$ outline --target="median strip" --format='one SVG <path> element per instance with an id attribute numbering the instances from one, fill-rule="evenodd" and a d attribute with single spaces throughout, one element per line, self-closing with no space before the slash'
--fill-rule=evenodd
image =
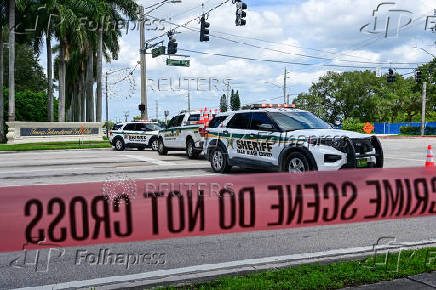
<path id="1" fill-rule="evenodd" d="M 0 145 L 0 151 L 27 151 L 48 150 L 53 150 L 76 149 L 81 149 L 104 148 L 112 148 L 111 144 L 107 141 L 88 141 L 82 142 L 71 141 L 67 142 L 57 142 L 37 143 L 15 144 L 4 144 Z"/>

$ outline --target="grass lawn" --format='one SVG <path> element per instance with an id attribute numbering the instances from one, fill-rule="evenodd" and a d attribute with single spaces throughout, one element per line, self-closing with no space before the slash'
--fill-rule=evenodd
<path id="1" fill-rule="evenodd" d="M 403 251 L 400 255 L 399 263 L 397 263 L 399 253 L 392 253 L 388 255 L 388 262 L 384 263 L 386 255 L 380 255 L 376 257 L 377 266 L 373 257 L 360 260 L 339 262 L 328 264 L 311 264 L 291 267 L 278 270 L 253 273 L 246 276 L 236 276 L 224 277 L 211 282 L 197 283 L 177 288 L 170 287 L 166 289 L 283 289 L 337 289 L 345 287 L 361 285 L 373 283 L 381 281 L 386 281 L 432 271 L 436 269 L 436 248 L 429 248 L 425 249 Z"/>
<path id="2" fill-rule="evenodd" d="M 103 141 L 87 141 L 81 142 L 77 141 L 57 142 L 36 143 L 18 144 L 9 145 L 3 144 L 0 145 L 0 151 L 23 151 L 46 150 L 52 150 L 73 149 L 79 149 L 102 148 L 112 148 L 111 144 L 107 141 L 101 140 Z"/>

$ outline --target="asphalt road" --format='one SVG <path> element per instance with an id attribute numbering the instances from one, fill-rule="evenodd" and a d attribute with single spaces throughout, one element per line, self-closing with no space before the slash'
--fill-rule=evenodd
<path id="1" fill-rule="evenodd" d="M 198 177 L 215 175 L 211 169 L 209 162 L 203 159 L 197 160 L 188 160 L 183 152 L 170 152 L 168 156 L 160 156 L 148 149 L 144 151 L 131 150 L 119 152 L 108 149 L 95 149 L 93 150 L 40 151 L 13 153 L 6 152 L 0 153 L 0 186 L 55 184 L 94 182 L 104 181 L 126 176 L 133 179 L 145 179 L 191 177 Z M 427 145 L 432 145 L 436 150 L 436 138 L 410 138 L 406 139 L 381 139 L 385 155 L 385 168 L 420 167 L 424 165 Z M 263 171 L 243 170 L 235 168 L 231 174 L 252 173 L 258 173 Z"/>
<path id="2" fill-rule="evenodd" d="M 138 243 L 116 244 L 89 247 L 58 249 L 51 252 L 48 260 L 49 250 L 39 250 L 40 260 L 35 264 L 36 251 L 24 251 L 4 254 L 0 254 L 0 289 L 23 287 L 38 287 L 48 284 L 47 289 L 58 288 L 86 288 L 105 285 L 105 288 L 120 288 L 137 286 L 166 284 L 173 281 L 203 279 L 207 277 L 232 273 L 278 267 L 291 264 L 314 261 L 349 258 L 372 253 L 373 246 L 381 238 L 380 244 L 392 243 L 402 247 L 436 245 L 436 217 L 421 218 L 385 221 L 347 225 L 316 227 L 215 236 L 188 238 Z M 175 152 L 163 158 L 150 151 L 141 152 L 134 150 L 122 152 L 107 150 L 89 150 L 85 151 L 64 151 L 9 153 L 0 154 L 0 186 L 32 185 L 103 181 L 123 176 L 135 179 L 194 177 L 213 175 L 208 162 L 204 160 L 187 160 L 183 153 Z M 382 139 L 385 155 L 385 167 L 423 167 L 425 160 L 426 146 L 431 144 L 436 148 L 436 139 L 425 138 L 421 139 Z M 97 255 L 100 250 L 110 253 L 129 254 L 155 254 L 155 258 L 146 263 L 132 265 L 104 263 L 93 265 L 80 257 L 93 253 Z M 251 174 L 259 171 L 236 170 L 232 174 Z"/>

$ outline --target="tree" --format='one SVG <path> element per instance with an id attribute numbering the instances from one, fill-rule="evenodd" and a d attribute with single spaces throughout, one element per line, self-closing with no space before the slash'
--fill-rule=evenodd
<path id="1" fill-rule="evenodd" d="M 23 91 L 17 91 L 15 95 L 16 109 L 16 119 L 21 121 L 36 122 L 47 122 L 48 120 L 47 103 L 48 101 L 46 92 L 35 92 L 27 90 Z M 8 89 L 4 89 L 4 95 L 8 95 Z M 57 109 L 55 109 L 54 112 L 55 118 L 57 115 Z M 54 100 L 54 104 L 57 105 L 57 100 Z"/>
<path id="2" fill-rule="evenodd" d="M 108 48 L 117 54 L 118 52 L 118 46 L 119 28 L 115 31 L 105 33 L 102 21 L 100 21 L 98 31 L 97 60 L 97 89 L 96 112 L 96 116 L 97 122 L 101 122 L 102 118 L 102 56 L 106 48 Z M 99 10 L 98 14 L 101 20 L 108 19 L 116 21 L 122 19 L 120 12 L 128 16 L 132 20 L 138 20 L 137 10 L 138 12 L 138 6 L 133 0 L 107 0 L 105 1 L 100 1 Z M 104 38 L 112 41 L 106 41 L 104 46 Z M 104 34 L 108 35 L 105 38 Z M 115 44 L 113 40 L 117 43 Z"/>
<path id="3" fill-rule="evenodd" d="M 354 71 L 339 73 L 333 72 L 329 72 L 312 85 L 308 93 L 300 94 L 294 101 L 297 107 L 303 109 L 310 111 L 326 121 L 333 123 L 337 120 L 353 119 L 356 122 L 406 122 L 418 121 L 421 113 L 421 95 L 422 85 L 415 82 L 414 77 L 405 78 L 396 73 L 396 82 L 387 84 L 386 75 L 378 79 L 372 71 Z M 423 73 L 423 80 L 431 80 L 431 77 L 436 77 L 435 72 L 436 60 L 420 67 Z M 429 87 L 430 91 L 428 101 L 430 109 L 426 112 L 430 118 L 431 113 L 436 104 L 435 91 L 434 85 Z"/>
<path id="4" fill-rule="evenodd" d="M 37 56 L 34 51 L 30 44 L 16 42 L 15 69 L 15 91 L 17 92 L 21 91 L 28 90 L 36 92 L 46 92 L 47 84 L 47 79 L 42 66 L 39 64 Z M 9 65 L 6 61 L 4 65 L 5 70 L 4 75 L 7 80 L 9 73 L 8 71 Z M 8 52 L 5 48 L 3 57 L 7 59 Z M 4 87 L 8 87 L 6 83 Z"/>
<path id="5" fill-rule="evenodd" d="M 4 27 L 7 23 L 6 17 L 7 13 L 6 1 L 5 0 L 1 0 L 0 3 L 0 87 L 3 91 L 4 85 L 4 54 L 3 56 L 4 51 L 3 30 Z M 4 94 L 0 94 L 0 143 L 4 143 L 5 141 L 4 112 Z"/>
<path id="6" fill-rule="evenodd" d="M 232 88 L 232 93 L 230 103 L 231 109 L 232 111 L 236 111 L 240 109 L 241 105 L 240 100 L 239 93 L 237 90 L 236 95 L 233 90 Z"/>
<path id="7" fill-rule="evenodd" d="M 87 36 L 86 31 L 81 23 L 78 15 L 85 14 L 88 8 L 85 1 L 79 0 L 77 1 L 59 1 L 55 7 L 56 12 L 59 16 L 60 22 L 56 27 L 55 31 L 55 35 L 59 40 L 59 52 L 58 73 L 59 83 L 58 122 L 65 122 L 66 88 L 66 65 L 70 56 L 69 52 L 71 47 L 81 50 L 85 48 L 87 43 Z"/>
<path id="8" fill-rule="evenodd" d="M 53 93 L 53 57 L 52 40 L 54 33 L 54 19 L 53 15 L 57 14 L 56 8 L 58 4 L 55 0 L 39 0 L 41 1 L 34 2 L 30 4 L 29 9 L 33 15 L 37 15 L 36 19 L 32 19 L 34 23 L 37 20 L 36 30 L 33 34 L 32 41 L 35 52 L 40 53 L 44 43 L 45 38 L 46 51 L 47 59 L 46 58 L 47 68 L 47 94 L 48 100 L 47 104 L 48 118 L 50 122 L 54 122 Z"/>
<path id="9" fill-rule="evenodd" d="M 86 22 L 78 24 L 78 28 L 82 31 L 83 39 L 79 41 L 69 41 L 68 45 L 69 59 L 65 64 L 66 69 L 65 86 L 66 93 L 65 98 L 66 116 L 68 120 L 93 121 L 95 117 L 101 117 L 102 106 L 101 93 L 102 85 L 101 81 L 102 75 L 102 58 L 104 57 L 107 62 L 118 58 L 119 46 L 118 40 L 121 35 L 120 26 L 115 24 L 122 22 L 123 18 L 118 11 L 124 12 L 129 11 L 131 18 L 135 20 L 137 4 L 132 1 L 118 1 L 112 0 L 108 1 L 94 0 L 78 0 L 73 2 L 70 6 L 75 15 L 81 19 L 86 19 Z M 94 102 L 94 84 L 97 80 L 97 95 L 96 102 Z M 58 56 L 54 62 L 60 66 L 61 61 Z M 62 73 L 57 69 L 59 77 Z"/>
<path id="10" fill-rule="evenodd" d="M 15 68 L 15 7 L 15 0 L 9 0 L 9 63 L 9 78 L 8 76 L 9 82 L 9 101 L 8 118 L 9 122 L 15 121 L 15 76 L 14 72 Z"/>
<path id="11" fill-rule="evenodd" d="M 220 111 L 223 112 L 227 112 L 228 109 L 227 104 L 227 98 L 225 94 L 224 93 L 221 97 L 220 102 Z"/>

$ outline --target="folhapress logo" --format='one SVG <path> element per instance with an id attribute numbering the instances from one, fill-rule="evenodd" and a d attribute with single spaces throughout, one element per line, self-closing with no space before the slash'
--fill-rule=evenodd
<path id="1" fill-rule="evenodd" d="M 23 244 L 23 250 L 19 257 L 16 258 L 9 263 L 9 266 L 14 268 L 21 269 L 31 269 L 35 271 L 35 272 L 44 273 L 48 272 L 50 265 L 53 261 L 58 260 L 65 255 L 65 249 L 61 248 L 54 244 L 46 243 L 45 241 L 41 241 L 36 244 L 41 248 L 34 250 L 28 249 L 30 243 Z"/>
<path id="2" fill-rule="evenodd" d="M 149 252 L 143 253 L 130 253 L 114 252 L 107 248 L 105 249 L 100 249 L 97 253 L 83 249 L 77 250 L 75 260 L 75 265 L 107 266 L 110 265 L 122 266 L 128 269 L 134 265 L 162 265 L 166 263 L 166 253 Z"/>

